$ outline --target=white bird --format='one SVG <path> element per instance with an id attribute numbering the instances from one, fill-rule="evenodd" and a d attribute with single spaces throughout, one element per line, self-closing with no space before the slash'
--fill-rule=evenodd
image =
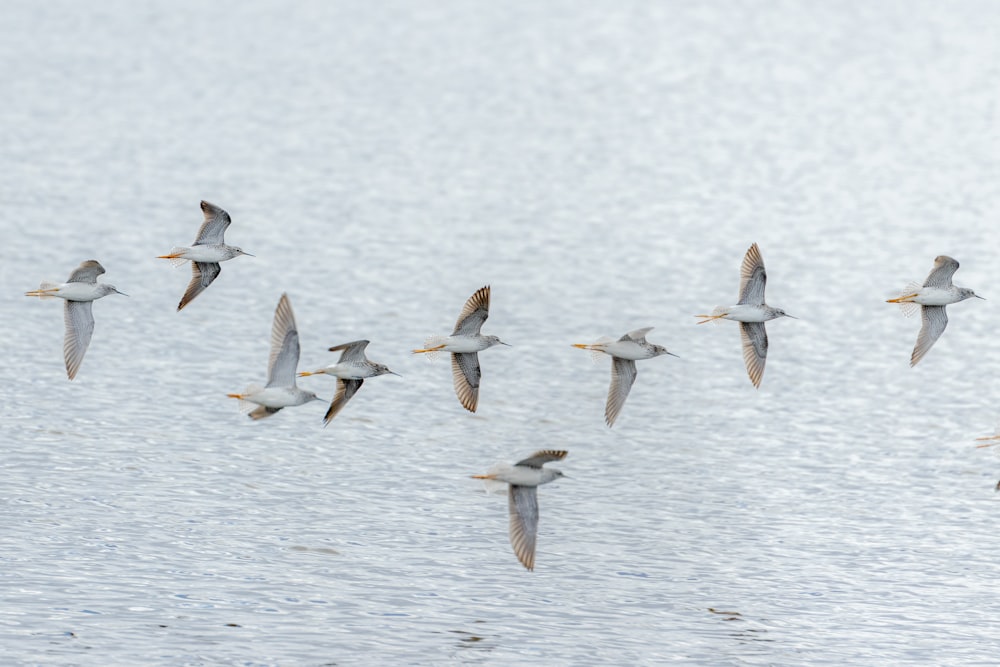
<path id="1" fill-rule="evenodd" d="M 651 358 L 665 354 L 677 357 L 664 347 L 647 342 L 645 337 L 654 327 L 646 327 L 627 333 L 617 340 L 604 339 L 592 344 L 573 344 L 573 347 L 610 355 L 613 359 L 611 383 L 606 404 L 605 416 L 608 427 L 613 426 L 628 396 L 637 375 L 635 361 Z"/>
<path id="2" fill-rule="evenodd" d="M 271 346 L 268 369 L 268 381 L 266 387 L 250 385 L 243 394 L 227 394 L 228 397 L 239 399 L 240 411 L 247 412 L 251 418 L 257 420 L 267 417 L 286 407 L 298 406 L 311 401 L 321 400 L 314 393 L 300 389 L 296 386 L 296 374 L 300 351 L 299 339 L 292 309 L 287 294 L 282 294 L 276 309 L 271 336 Z"/>
<path id="3" fill-rule="evenodd" d="M 766 273 L 763 261 L 757 244 L 753 243 L 746 253 L 741 266 L 741 276 L 739 298 L 737 305 L 716 307 L 711 315 L 695 315 L 703 319 L 699 324 L 714 320 L 725 319 L 740 322 L 741 336 L 744 360 L 749 377 L 754 386 L 759 388 L 764 370 L 768 348 L 768 340 L 764 322 L 781 317 L 797 318 L 787 314 L 784 310 L 767 305 L 764 298 L 766 282 Z"/>
<path id="4" fill-rule="evenodd" d="M 365 354 L 365 350 L 370 341 L 366 340 L 358 340 L 330 347 L 330 352 L 343 350 L 338 362 L 312 372 L 300 372 L 299 377 L 321 374 L 326 374 L 337 378 L 337 391 L 324 418 L 324 425 L 328 424 L 339 412 L 362 386 L 364 379 L 385 374 L 399 375 L 384 365 L 370 361 Z"/>
<path id="5" fill-rule="evenodd" d="M 931 348 L 946 328 L 948 321 L 945 306 L 973 297 L 983 299 L 970 288 L 955 287 L 952 282 L 952 277 L 959 267 L 959 262 L 950 257 L 942 255 L 935 258 L 934 266 L 922 286 L 909 285 L 901 296 L 886 301 L 890 303 L 896 303 L 900 305 L 905 316 L 912 315 L 919 304 L 922 318 L 922 325 L 914 348 L 911 354 L 910 367 L 916 365 Z"/>
<path id="6" fill-rule="evenodd" d="M 64 356 L 67 373 L 70 380 L 75 378 L 92 337 L 95 322 L 92 313 L 92 302 L 109 294 L 115 293 L 125 295 L 112 285 L 97 282 L 97 277 L 105 273 L 105 270 L 97 260 L 87 260 L 80 264 L 73 272 L 66 283 L 61 284 L 42 282 L 39 289 L 26 292 L 25 296 L 36 296 L 42 298 L 58 297 L 65 299 L 64 317 L 65 325 Z"/>
<path id="7" fill-rule="evenodd" d="M 423 349 L 413 349 L 413 353 L 435 353 L 443 351 L 452 352 L 452 367 L 454 387 L 460 403 L 471 412 L 475 412 L 477 408 L 481 373 L 478 352 L 498 344 L 508 346 L 495 335 L 483 336 L 480 332 L 482 326 L 488 317 L 490 298 L 490 286 L 487 285 L 476 291 L 467 301 L 458 319 L 454 330 L 451 336 L 434 336 L 427 340 Z"/>
<path id="8" fill-rule="evenodd" d="M 176 267 L 191 260 L 193 276 L 177 308 L 178 312 L 208 287 L 221 272 L 220 263 L 241 255 L 254 256 L 237 247 L 225 245 L 224 234 L 231 223 L 231 218 L 225 210 L 205 201 L 201 201 L 201 207 L 204 214 L 204 221 L 192 247 L 175 247 L 168 253 L 157 258 L 169 259 Z"/>
<path id="9" fill-rule="evenodd" d="M 537 500 L 536 487 L 564 476 L 560 470 L 542 468 L 545 463 L 564 459 L 568 452 L 563 450 L 541 450 L 511 466 L 504 464 L 494 467 L 491 472 L 483 475 L 473 475 L 475 479 L 490 480 L 508 484 L 509 528 L 510 541 L 515 554 L 524 567 L 530 571 L 534 569 L 537 533 L 539 514 Z"/>

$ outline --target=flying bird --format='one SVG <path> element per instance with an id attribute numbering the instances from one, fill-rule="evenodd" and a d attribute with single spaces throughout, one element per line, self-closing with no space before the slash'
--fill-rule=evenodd
<path id="1" fill-rule="evenodd" d="M 950 257 L 942 255 L 935 258 L 934 267 L 927 277 L 922 286 L 908 285 L 899 297 L 887 300 L 888 303 L 896 303 L 900 305 L 905 316 L 911 316 L 919 306 L 922 318 L 922 325 L 914 348 L 911 354 L 910 367 L 915 366 L 931 348 L 944 331 L 948 323 L 946 306 L 973 297 L 984 299 L 969 288 L 955 287 L 951 279 L 959 267 L 959 262 Z"/>
<path id="2" fill-rule="evenodd" d="M 270 416 L 283 408 L 301 405 L 308 402 L 320 400 L 314 393 L 300 389 L 296 386 L 296 373 L 300 352 L 299 338 L 292 309 L 287 294 L 282 294 L 276 309 L 271 336 L 271 347 L 268 368 L 268 381 L 264 388 L 254 385 L 248 386 L 244 393 L 227 394 L 228 397 L 238 399 L 241 412 L 247 412 L 252 419 L 257 420 Z"/>
<path id="3" fill-rule="evenodd" d="M 645 337 L 654 327 L 646 327 L 627 333 L 617 340 L 601 339 L 592 344 L 574 344 L 573 347 L 590 350 L 598 354 L 607 354 L 613 358 L 611 382 L 606 404 L 605 419 L 609 427 L 614 424 L 628 396 L 637 375 L 636 361 L 666 354 L 677 357 L 664 347 L 647 342 Z"/>
<path id="4" fill-rule="evenodd" d="M 541 450 L 513 465 L 503 464 L 494 467 L 486 475 L 474 475 L 472 478 L 508 484 L 509 530 L 510 540 L 515 554 L 523 566 L 530 571 L 534 569 L 539 512 L 537 501 L 536 487 L 564 476 L 560 470 L 542 468 L 545 463 L 564 459 L 569 452 L 562 450 Z"/>
<path id="5" fill-rule="evenodd" d="M 112 285 L 97 282 L 97 277 L 105 273 L 103 266 L 97 260 L 87 260 L 80 264 L 72 273 L 66 283 L 59 284 L 48 282 L 42 282 L 39 289 L 26 292 L 25 296 L 36 296 L 44 299 L 57 297 L 65 299 L 64 316 L 65 325 L 64 356 L 67 373 L 70 380 L 74 379 L 82 363 L 83 358 L 91 340 L 95 324 L 92 313 L 92 302 L 107 295 L 114 293 L 125 295 Z"/>
<path id="6" fill-rule="evenodd" d="M 177 308 L 178 312 L 205 290 L 217 277 L 221 271 L 220 263 L 241 255 L 254 256 L 238 247 L 226 245 L 224 241 L 224 233 L 231 223 L 231 218 L 226 211 L 206 201 L 201 201 L 201 208 L 204 214 L 204 221 L 192 247 L 175 247 L 167 254 L 157 258 L 169 259 L 174 266 L 179 266 L 186 261 L 191 261 L 193 276 Z"/>
<path id="7" fill-rule="evenodd" d="M 490 298 L 490 286 L 487 285 L 476 291 L 467 301 L 460 314 L 453 333 L 449 336 L 434 336 L 425 341 L 425 348 L 413 350 L 413 353 L 424 353 L 451 352 L 454 387 L 460 403 L 471 412 L 475 412 L 477 408 L 481 373 L 478 352 L 498 344 L 510 346 L 494 335 L 484 336 L 479 331 L 488 317 Z"/>
<path id="8" fill-rule="evenodd" d="M 740 321 L 740 327 L 744 360 L 749 377 L 753 385 L 759 388 L 764 370 L 768 348 L 768 340 L 764 322 L 781 317 L 797 318 L 787 314 L 784 310 L 767 305 L 764 298 L 766 282 L 766 270 L 757 244 L 753 243 L 747 252 L 742 263 L 739 299 L 737 305 L 716 307 L 710 315 L 695 315 L 703 319 L 699 324 L 721 319 Z"/>
<path id="9" fill-rule="evenodd" d="M 299 377 L 321 374 L 326 374 L 337 378 L 337 391 L 324 418 L 324 425 L 328 424 L 341 410 L 362 386 L 364 379 L 386 374 L 399 375 L 384 365 L 370 361 L 364 352 L 370 341 L 366 340 L 358 340 L 328 348 L 331 352 L 342 351 L 338 362 L 311 372 L 300 372 Z"/>

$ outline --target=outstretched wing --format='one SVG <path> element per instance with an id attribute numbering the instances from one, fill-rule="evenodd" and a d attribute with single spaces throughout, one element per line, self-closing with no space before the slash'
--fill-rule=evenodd
<path id="1" fill-rule="evenodd" d="M 272 330 L 271 347 L 268 370 L 268 382 L 266 386 L 294 387 L 300 351 L 299 339 L 292 309 L 287 294 L 283 294 L 276 309 Z"/>
<path id="2" fill-rule="evenodd" d="M 637 368 L 634 360 L 613 357 L 612 377 L 606 404 L 605 416 L 608 427 L 613 426 L 628 396 L 637 375 Z"/>
<path id="3" fill-rule="evenodd" d="M 754 386 L 759 388 L 765 365 L 768 347 L 768 341 L 764 323 L 758 322 L 741 322 L 740 326 L 743 355 L 749 377 Z"/>
<path id="4" fill-rule="evenodd" d="M 103 266 L 97 260 L 87 260 L 80 264 L 71 274 L 67 282 L 72 283 L 76 282 L 83 283 L 96 283 L 97 277 L 105 273 Z"/>
<path id="5" fill-rule="evenodd" d="M 488 317 L 490 298 L 490 286 L 488 285 L 479 289 L 468 299 L 461 312 L 452 335 L 466 335 L 479 333 L 483 324 Z"/>
<path id="6" fill-rule="evenodd" d="M 626 333 L 618 341 L 631 341 L 639 343 L 645 342 L 645 336 L 655 328 L 653 327 L 645 327 Z"/>
<path id="7" fill-rule="evenodd" d="M 198 232 L 194 245 L 214 245 L 224 243 L 224 234 L 231 222 L 229 214 L 224 210 L 206 201 L 201 201 L 201 208 L 204 214 L 204 221 Z"/>
<path id="8" fill-rule="evenodd" d="M 512 547 L 519 561 L 529 570 L 533 570 L 534 565 L 536 541 L 539 515 L 538 511 L 536 487 L 532 486 L 523 486 L 511 484 L 509 488 L 509 535 Z"/>
<path id="9" fill-rule="evenodd" d="M 65 331 L 64 344 L 64 358 L 68 376 L 70 380 L 74 379 L 82 363 L 83 358 L 91 340 L 94 328 L 94 320 L 92 314 L 92 301 L 72 301 L 66 300 L 64 310 Z"/>
<path id="10" fill-rule="evenodd" d="M 541 468 L 545 463 L 553 461 L 561 460 L 567 456 L 568 452 L 564 450 L 541 450 L 534 453 L 529 457 L 515 463 L 515 466 L 523 466 L 535 468 Z"/>
<path id="11" fill-rule="evenodd" d="M 948 287 L 952 286 L 952 277 L 959 267 L 959 262 L 951 257 L 941 255 L 935 258 L 934 267 L 923 284 L 924 287 Z"/>
<path id="12" fill-rule="evenodd" d="M 339 361 L 341 363 L 351 363 L 362 362 L 366 359 L 365 350 L 370 341 L 368 340 L 358 340 L 330 347 L 328 351 L 342 351 Z"/>
<path id="13" fill-rule="evenodd" d="M 327 425 L 343 408 L 347 403 L 360 388 L 363 383 L 362 379 L 353 380 L 353 379 L 344 380 L 338 378 L 337 383 L 337 391 L 324 417 L 324 425 Z"/>
<path id="14" fill-rule="evenodd" d="M 948 323 L 948 319 L 945 306 L 921 306 L 922 325 L 916 343 L 911 355 L 911 367 L 917 364 L 931 348 L 944 331 Z"/>
<path id="15" fill-rule="evenodd" d="M 477 353 L 452 353 L 452 366 L 454 387 L 459 400 L 464 407 L 471 412 L 475 412 L 478 404 L 478 394 L 481 377 L 481 369 Z"/>
<path id="16" fill-rule="evenodd" d="M 177 308 L 178 311 L 182 310 L 185 306 L 204 291 L 217 277 L 221 272 L 221 265 L 217 263 L 191 262 L 192 278 Z"/>
<path id="17" fill-rule="evenodd" d="M 765 299 L 766 273 L 763 261 L 757 244 L 753 243 L 745 255 L 741 268 L 741 278 L 738 304 L 760 305 L 764 303 Z"/>

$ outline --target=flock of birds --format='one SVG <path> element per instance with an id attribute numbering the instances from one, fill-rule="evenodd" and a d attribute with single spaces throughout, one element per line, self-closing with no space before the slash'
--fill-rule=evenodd
<path id="1" fill-rule="evenodd" d="M 276 309 L 272 329 L 267 381 L 264 386 L 250 385 L 244 392 L 226 394 L 238 400 L 240 410 L 256 420 L 268 417 L 285 408 L 320 400 L 315 393 L 297 387 L 296 377 L 324 374 L 336 378 L 336 392 L 322 421 L 327 426 L 356 394 L 366 379 L 393 373 L 386 365 L 369 361 L 365 352 L 369 340 L 358 340 L 330 347 L 328 351 L 341 353 L 336 363 L 310 372 L 298 372 L 300 349 L 297 327 L 288 294 L 282 294 Z M 542 467 L 547 463 L 564 459 L 568 452 L 561 450 L 542 450 L 512 465 L 498 464 L 476 479 L 483 479 L 489 489 L 506 486 L 508 493 L 510 542 L 518 559 L 529 571 L 534 568 L 538 517 L 536 487 L 564 476 L 560 471 Z M 793 315 L 765 303 L 766 269 L 756 242 L 746 252 L 741 267 L 739 295 L 736 305 L 716 307 L 711 314 L 699 315 L 699 324 L 727 319 L 739 322 L 746 371 L 753 386 L 760 387 L 768 351 L 767 321 Z M 494 335 L 482 335 L 481 330 L 489 315 L 490 286 L 478 289 L 465 303 L 451 335 L 430 337 L 414 354 L 450 353 L 455 392 L 461 405 L 470 412 L 477 411 L 482 373 L 478 353 L 496 345 L 508 345 Z M 92 302 L 110 294 L 124 294 L 111 285 L 96 281 L 106 271 L 97 260 L 83 261 L 63 284 L 45 282 L 25 295 L 65 300 L 64 360 L 70 381 L 77 375 L 94 331 Z M 977 296 L 972 289 L 957 287 L 951 281 L 960 264 L 951 257 L 938 256 L 928 277 L 921 285 L 911 284 L 889 303 L 898 303 L 907 317 L 920 310 L 923 322 L 911 357 L 911 367 L 921 360 L 947 327 L 946 306 Z M 208 288 L 221 272 L 221 263 L 248 253 L 224 242 L 224 235 L 232 220 L 227 211 L 202 200 L 204 219 L 192 247 L 174 247 L 168 254 L 157 256 L 179 266 L 191 261 L 192 277 L 178 305 L 178 312 Z M 602 338 L 593 343 L 573 345 L 599 355 L 612 356 L 612 377 L 605 408 L 605 421 L 610 428 L 616 422 L 637 376 L 636 361 L 672 354 L 664 347 L 645 340 L 652 326 L 629 332 L 617 339 Z"/>

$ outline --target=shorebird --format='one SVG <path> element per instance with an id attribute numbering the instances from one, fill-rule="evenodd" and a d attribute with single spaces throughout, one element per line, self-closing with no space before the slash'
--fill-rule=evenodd
<path id="1" fill-rule="evenodd" d="M 914 348 L 911 354 L 910 367 L 916 365 L 931 348 L 946 328 L 948 321 L 945 306 L 973 297 L 983 299 L 970 288 L 955 287 L 952 282 L 952 277 L 959 267 L 959 262 L 950 257 L 942 255 L 935 258 L 934 266 L 921 287 L 912 283 L 905 288 L 899 297 L 887 300 L 888 303 L 896 303 L 900 305 L 904 316 L 911 316 L 920 307 L 922 319 L 922 325 Z"/>
<path id="2" fill-rule="evenodd" d="M 399 375 L 384 365 L 370 361 L 365 354 L 365 350 L 370 341 L 366 340 L 358 340 L 330 347 L 329 351 L 342 351 L 338 362 L 312 372 L 300 372 L 299 377 L 321 374 L 326 374 L 337 378 L 337 391 L 324 417 L 324 425 L 328 424 L 341 410 L 360 388 L 366 378 L 387 374 Z"/>
<path id="3" fill-rule="evenodd" d="M 573 347 L 590 350 L 598 354 L 603 353 L 609 355 L 613 358 L 611 382 L 606 404 L 605 417 L 609 427 L 613 426 L 628 396 L 637 375 L 635 361 L 651 358 L 665 354 L 677 357 L 664 347 L 647 342 L 645 337 L 654 327 L 646 327 L 629 332 L 617 340 L 603 338 L 592 344 L 573 344 Z"/>
<path id="4" fill-rule="evenodd" d="M 722 319 L 732 320 L 740 322 L 741 336 L 744 360 L 749 377 L 753 385 L 759 388 L 764 370 L 768 348 L 768 340 L 764 322 L 781 317 L 797 318 L 787 314 L 784 310 L 767 305 L 764 298 L 766 282 L 766 273 L 763 261 L 757 244 L 753 243 L 748 250 L 742 262 L 739 298 L 737 305 L 716 307 L 710 315 L 695 315 L 703 319 L 699 324 Z"/>
<path id="5" fill-rule="evenodd" d="M 300 389 L 296 386 L 296 372 L 300 351 L 299 339 L 292 309 L 287 294 L 282 294 L 276 309 L 271 336 L 271 346 L 268 369 L 268 381 L 265 388 L 250 384 L 243 394 L 231 393 L 227 397 L 239 399 L 239 407 L 242 412 L 248 412 L 250 418 L 257 420 L 270 416 L 283 408 L 300 405 L 312 401 L 321 400 L 314 393 Z"/>
<path id="6" fill-rule="evenodd" d="M 80 264 L 72 273 L 66 283 L 41 282 L 39 289 L 26 292 L 25 296 L 36 296 L 42 298 L 58 297 L 65 299 L 64 317 L 65 325 L 64 356 L 67 373 L 70 380 L 75 378 L 92 337 L 95 322 L 92 313 L 92 302 L 109 294 L 115 293 L 127 296 L 112 285 L 97 282 L 97 277 L 105 273 L 105 270 L 97 260 L 87 260 Z"/>
<path id="7" fill-rule="evenodd" d="M 240 255 L 254 256 L 238 247 L 226 245 L 224 241 L 224 233 L 231 223 L 231 218 L 226 211 L 206 201 L 201 201 L 201 207 L 204 214 L 204 221 L 192 247 L 175 247 L 167 254 L 157 258 L 169 259 L 174 266 L 179 266 L 186 261 L 191 261 L 193 276 L 177 308 L 178 312 L 209 286 L 221 272 L 220 262 L 229 260 Z"/>
<path id="8" fill-rule="evenodd" d="M 515 554 L 524 567 L 530 571 L 534 569 L 536 541 L 539 515 L 537 500 L 536 487 L 564 476 L 560 470 L 542 468 L 546 462 L 562 460 L 569 452 L 562 450 L 540 450 L 513 465 L 502 464 L 492 467 L 489 473 L 482 475 L 474 475 L 473 478 L 508 484 L 509 528 L 510 541 Z"/>
<path id="9" fill-rule="evenodd" d="M 480 332 L 482 326 L 488 317 L 491 287 L 487 285 L 476 291 L 467 301 L 460 314 L 453 332 L 451 336 L 433 336 L 426 341 L 424 348 L 413 350 L 413 353 L 427 353 L 450 352 L 452 356 L 452 368 L 455 391 L 461 404 L 472 413 L 477 410 L 481 373 L 478 352 L 498 344 L 507 345 L 496 336 L 483 336 Z"/>

